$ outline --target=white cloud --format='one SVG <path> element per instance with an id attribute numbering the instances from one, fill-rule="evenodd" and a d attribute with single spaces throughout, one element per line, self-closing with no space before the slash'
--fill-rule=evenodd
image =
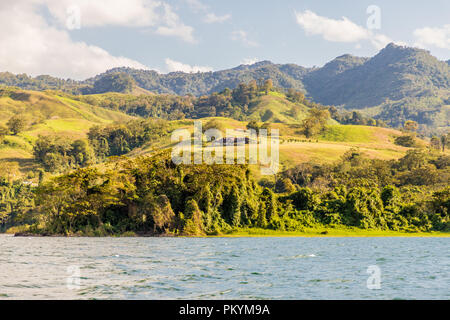
<path id="1" fill-rule="evenodd" d="M 244 59 L 240 62 L 240 64 L 245 65 L 252 65 L 258 62 L 259 61 L 261 60 L 257 58 L 246 58 Z"/>
<path id="2" fill-rule="evenodd" d="M 74 6 L 80 10 L 81 16 L 82 27 L 95 27 L 111 25 L 135 27 L 154 26 L 158 21 L 159 17 L 156 9 L 162 4 L 152 0 L 94 0 L 44 0 L 41 2 L 46 4 L 51 14 L 57 19 L 60 24 L 65 25 L 68 16 L 67 9 Z"/>
<path id="3" fill-rule="evenodd" d="M 416 39 L 415 45 L 421 47 L 426 48 L 431 46 L 443 49 L 450 49 L 450 23 L 440 28 L 438 27 L 426 27 L 415 30 L 413 34 Z"/>
<path id="4" fill-rule="evenodd" d="M 307 34 L 312 35 L 321 35 L 325 40 L 337 42 L 354 42 L 368 38 L 368 30 L 354 23 L 345 17 L 340 20 L 336 20 L 320 16 L 311 11 L 307 10 L 296 14 L 296 19 L 298 24 L 303 27 Z"/>
<path id="5" fill-rule="evenodd" d="M 68 9 L 76 8 L 75 12 L 80 12 L 79 20 L 81 28 L 96 28 L 106 26 L 115 26 L 144 29 L 161 35 L 177 37 L 191 43 L 196 42 L 193 35 L 194 29 L 184 24 L 168 4 L 158 0 L 30 0 L 15 0 L 14 2 L 6 1 L 0 1 L 0 71 L 9 71 L 15 73 L 26 73 L 31 75 L 48 74 L 62 78 L 84 79 L 105 71 L 110 68 L 123 66 L 144 69 L 149 69 L 139 62 L 125 57 L 112 55 L 100 47 L 71 39 L 67 24 L 74 12 Z M 49 15 L 44 17 L 41 13 L 48 9 Z"/>
<path id="6" fill-rule="evenodd" d="M 313 12 L 308 10 L 301 12 L 296 12 L 295 14 L 297 23 L 304 29 L 307 35 L 321 35 L 325 40 L 333 42 L 356 43 L 365 40 L 369 41 L 376 49 L 384 48 L 387 44 L 394 41 L 385 35 L 377 33 L 358 25 L 345 17 L 338 20 L 320 16 Z M 402 42 L 395 42 L 398 44 L 405 44 Z"/>
<path id="7" fill-rule="evenodd" d="M 204 20 L 207 23 L 222 23 L 232 18 L 230 14 L 226 14 L 221 16 L 217 16 L 216 14 L 212 13 L 207 13 Z"/>
<path id="8" fill-rule="evenodd" d="M 390 43 L 394 41 L 388 37 L 382 34 L 375 34 L 373 35 L 371 34 L 369 39 L 373 46 L 377 49 L 381 49 L 385 47 Z M 401 44 L 399 43 L 397 42 L 397 44 Z"/>
<path id="9" fill-rule="evenodd" d="M 19 0 L 12 4 L 0 6 L 0 38 L 2 42 L 0 49 L 0 70 L 16 73 L 25 73 L 33 75 L 46 74 L 65 78 L 84 79 L 114 67 L 124 66 L 143 69 L 148 69 L 142 64 L 129 58 L 113 56 L 99 47 L 72 40 L 68 32 L 50 25 L 38 12 L 38 8 L 34 5 L 43 3 L 36 0 L 27 1 Z"/>
<path id="10" fill-rule="evenodd" d="M 210 11 L 210 7 L 209 6 L 204 4 L 199 0 L 185 0 L 194 12 L 199 14 L 203 14 L 204 16 L 203 21 L 206 23 L 222 23 L 232 18 L 231 14 L 227 14 L 219 16 L 214 13 Z"/>
<path id="11" fill-rule="evenodd" d="M 167 68 L 168 72 L 174 72 L 179 71 L 187 73 L 208 72 L 214 70 L 210 67 L 204 66 L 193 66 L 176 61 L 173 60 L 169 58 L 166 58 L 165 61 Z"/>
<path id="12" fill-rule="evenodd" d="M 164 13 L 161 20 L 163 21 L 164 25 L 159 26 L 156 30 L 157 34 L 168 36 L 173 36 L 182 38 L 185 42 L 195 43 L 196 41 L 193 35 L 194 29 L 190 26 L 185 25 L 180 21 L 179 17 L 172 9 L 170 5 L 166 4 L 162 4 L 163 9 Z"/>
<path id="13" fill-rule="evenodd" d="M 187 42 L 194 43 L 193 28 L 182 23 L 179 17 L 173 10 L 169 4 L 155 0 L 82 0 L 56 0 L 31 0 L 33 1 L 45 3 L 51 13 L 61 25 L 65 26 L 68 16 L 67 8 L 76 7 L 81 15 L 81 27 L 98 27 L 112 25 L 116 26 L 135 27 L 152 27 L 157 28 L 153 31 L 160 35 L 178 37 Z"/>
<path id="14" fill-rule="evenodd" d="M 239 41 L 243 43 L 245 47 L 255 47 L 259 45 L 258 43 L 248 38 L 248 33 L 243 30 L 236 30 L 238 31 L 233 31 L 231 34 L 231 39 L 235 41 Z"/>
<path id="15" fill-rule="evenodd" d="M 81 28 L 90 27 L 116 26 L 131 27 L 152 27 L 157 34 L 169 36 L 177 36 L 187 42 L 195 42 L 193 34 L 194 29 L 190 26 L 186 26 L 168 3 L 157 0 L 55 0 L 28 0 L 37 4 L 45 4 L 51 14 L 61 26 L 66 26 L 67 21 L 69 14 L 68 9 L 76 7 L 81 15 Z"/>

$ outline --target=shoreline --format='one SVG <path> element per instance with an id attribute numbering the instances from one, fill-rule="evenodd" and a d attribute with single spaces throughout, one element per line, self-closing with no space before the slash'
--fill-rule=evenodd
<path id="1" fill-rule="evenodd" d="M 60 234 L 40 234 L 24 232 L 12 233 L 3 233 L 16 237 L 64 237 L 68 238 L 75 237 L 88 237 L 133 238 L 133 237 L 140 238 L 150 237 L 159 238 L 237 238 L 290 237 L 318 238 L 347 237 L 359 238 L 368 237 L 375 237 L 379 238 L 386 237 L 422 237 L 434 237 L 445 238 L 450 237 L 450 232 L 435 231 L 427 232 L 413 232 L 397 231 L 375 230 L 369 230 L 353 228 L 335 228 L 313 229 L 306 229 L 303 231 L 285 231 L 253 228 L 255 229 L 240 229 L 225 233 L 214 235 L 185 235 L 165 234 L 141 233 L 127 232 L 123 234 L 103 235 L 96 236 L 77 234 L 66 235 Z"/>

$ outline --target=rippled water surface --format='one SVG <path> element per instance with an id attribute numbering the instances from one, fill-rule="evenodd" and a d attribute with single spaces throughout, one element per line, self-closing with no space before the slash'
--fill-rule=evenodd
<path id="1" fill-rule="evenodd" d="M 450 299 L 450 238 L 26 238 L 0 235 L 0 299 L 214 299 Z M 367 289 L 367 267 L 377 265 L 381 271 L 381 290 L 371 290 Z M 77 269 L 80 273 L 79 288 L 76 281 Z"/>

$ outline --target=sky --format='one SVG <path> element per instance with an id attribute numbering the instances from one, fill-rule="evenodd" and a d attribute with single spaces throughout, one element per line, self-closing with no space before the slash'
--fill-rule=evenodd
<path id="1" fill-rule="evenodd" d="M 390 42 L 427 49 L 435 56 L 442 60 L 450 60 L 450 0 L 411 1 L 399 0 L 342 0 L 336 1 L 314 0 L 214 0 L 0 0 L 0 72 L 26 73 L 33 76 L 45 74 L 63 78 L 82 80 L 115 67 L 126 66 L 141 69 L 149 69 L 164 73 L 176 71 L 191 72 L 217 71 L 268 59 L 275 63 L 294 63 L 305 67 L 320 66 L 340 55 L 373 56 Z"/>

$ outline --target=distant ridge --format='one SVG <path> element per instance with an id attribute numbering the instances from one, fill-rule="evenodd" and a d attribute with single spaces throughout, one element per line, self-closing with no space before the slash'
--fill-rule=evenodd
<path id="1" fill-rule="evenodd" d="M 154 71 L 142 70 L 138 70 L 130 68 L 116 68 L 109 70 L 104 73 L 83 82 L 85 84 L 92 84 L 101 77 L 113 73 L 125 73 L 131 76 L 139 87 L 158 93 L 164 93 L 181 95 L 192 94 L 198 96 L 221 91 L 227 88 L 235 88 L 242 82 L 248 82 L 252 80 L 262 81 L 269 78 L 273 80 L 274 86 L 284 88 L 293 88 L 299 90 L 305 91 L 301 78 L 311 70 L 294 64 L 284 65 L 273 64 L 269 61 L 263 61 L 250 65 L 243 65 L 230 69 L 212 72 L 200 73 L 192 73 L 174 72 L 166 74 L 160 74 Z"/>
<path id="2" fill-rule="evenodd" d="M 320 68 L 307 68 L 293 64 L 276 64 L 269 61 L 261 61 L 251 65 L 241 65 L 231 69 L 212 72 L 198 73 L 175 72 L 164 74 L 149 70 L 140 70 L 129 68 L 115 68 L 84 81 L 63 80 L 48 76 L 41 76 L 33 78 L 23 75 L 14 75 L 10 73 L 0 73 L 0 84 L 34 90 L 57 89 L 76 94 L 95 93 L 94 84 L 106 76 L 116 73 L 128 74 L 139 89 L 133 92 L 147 92 L 182 95 L 191 94 L 198 96 L 219 92 L 227 88 L 236 88 L 239 83 L 254 80 L 259 82 L 271 78 L 275 87 L 284 88 L 293 88 L 304 92 L 309 99 L 322 104 L 339 106 L 351 110 L 356 109 L 371 116 L 385 121 L 392 126 L 400 126 L 407 120 L 414 120 L 421 124 L 421 130 L 447 130 L 450 125 L 448 111 L 450 103 L 450 61 L 440 61 L 425 50 L 395 45 L 391 43 L 373 57 L 369 58 L 356 57 L 348 54 L 337 57 Z"/>
<path id="3" fill-rule="evenodd" d="M 349 108 L 356 108 L 360 109 L 382 104 L 386 99 L 395 100 L 406 98 L 430 96 L 434 96 L 438 90 L 450 90 L 450 69 L 445 63 L 430 55 L 428 51 L 390 44 L 371 59 L 357 58 L 348 55 L 337 58 L 320 69 L 307 75 L 303 80 L 310 95 L 318 102 L 326 104 L 344 105 Z M 338 67 L 340 72 L 333 71 Z"/>

